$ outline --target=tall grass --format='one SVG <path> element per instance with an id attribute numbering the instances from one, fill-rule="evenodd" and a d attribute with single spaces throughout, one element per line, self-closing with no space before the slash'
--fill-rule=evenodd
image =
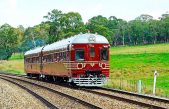
<path id="1" fill-rule="evenodd" d="M 5 72 L 17 74 L 24 74 L 24 59 L 23 61 L 24 56 L 23 53 L 16 53 L 12 55 L 9 59 L 10 60 L 0 60 L 0 71 Z"/>
<path id="2" fill-rule="evenodd" d="M 120 78 L 122 79 L 114 78 L 110 78 L 112 79 L 109 79 L 107 83 L 106 83 L 104 87 L 109 87 L 118 89 L 123 90 L 129 91 L 133 92 L 138 93 L 138 80 L 128 80 L 124 79 Z M 149 82 L 152 84 L 147 84 L 147 80 L 145 81 L 146 80 L 142 80 L 141 90 L 141 94 L 147 94 L 152 95 L 153 93 L 153 80 L 149 80 Z M 169 97 L 169 90 L 166 88 L 167 89 L 161 88 L 160 89 L 159 84 L 157 84 L 156 91 L 156 96 L 167 97 Z M 159 83 L 161 82 L 157 80 Z M 169 80 L 166 81 L 169 82 Z"/>

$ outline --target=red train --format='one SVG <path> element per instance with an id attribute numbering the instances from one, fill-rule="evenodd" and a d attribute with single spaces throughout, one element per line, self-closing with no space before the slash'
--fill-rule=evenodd
<path id="1" fill-rule="evenodd" d="M 109 56 L 109 50 L 110 46 L 106 38 L 103 36 L 97 34 L 93 34 L 87 33 L 86 34 L 82 34 L 76 35 L 66 39 L 56 42 L 52 44 L 37 48 L 27 51 L 24 56 L 24 63 L 25 71 L 29 77 L 36 77 L 40 78 L 51 79 L 55 81 L 64 81 L 69 82 L 75 84 L 79 86 L 101 86 L 105 83 L 109 76 L 109 66 L 110 68 L 109 61 L 110 57 Z"/>

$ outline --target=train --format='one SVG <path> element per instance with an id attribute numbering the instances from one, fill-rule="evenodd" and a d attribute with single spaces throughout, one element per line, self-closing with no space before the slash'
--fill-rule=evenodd
<path id="1" fill-rule="evenodd" d="M 110 66 L 109 62 L 110 58 L 109 51 L 110 45 L 107 39 L 103 36 L 98 34 L 87 33 L 81 34 L 75 35 L 65 39 L 40 47 L 35 48 L 25 52 L 24 57 L 24 70 L 28 77 L 33 78 L 39 78 L 51 80 L 56 81 L 60 81 L 65 82 L 79 86 L 103 86 L 109 78 Z"/>

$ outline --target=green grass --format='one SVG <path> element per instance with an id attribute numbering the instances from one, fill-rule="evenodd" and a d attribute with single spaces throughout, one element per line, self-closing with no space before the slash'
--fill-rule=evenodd
<path id="1" fill-rule="evenodd" d="M 110 78 L 115 79 L 134 80 L 142 80 L 143 84 L 150 88 L 148 89 L 151 90 L 152 90 L 153 84 L 154 70 L 156 70 L 160 73 L 159 74 L 157 77 L 157 89 L 161 89 L 161 90 L 169 95 L 169 59 L 169 53 L 162 53 L 154 54 L 156 53 L 151 53 L 149 54 L 129 54 L 115 55 L 111 55 L 111 61 L 110 59 L 111 67 L 110 65 L 111 71 Z"/>
<path id="2" fill-rule="evenodd" d="M 137 73 L 136 76 L 138 76 L 143 73 L 143 74 L 147 73 L 151 73 L 152 71 L 156 70 L 160 72 L 169 72 L 169 62 L 168 57 L 169 59 L 169 53 L 161 53 L 159 54 L 151 53 L 149 54 L 129 54 L 115 55 L 111 55 L 110 61 L 111 65 L 110 65 L 112 70 L 121 70 L 124 74 L 120 75 L 121 76 L 125 76 L 125 72 L 127 69 L 129 74 L 128 76 L 133 77 L 133 74 L 130 72 Z"/>
<path id="3" fill-rule="evenodd" d="M 16 74 L 24 74 L 24 60 L 23 59 L 24 57 L 22 53 L 17 53 L 13 54 L 8 60 L 0 60 L 0 71 L 11 73 Z"/>
<path id="4" fill-rule="evenodd" d="M 160 73 L 159 74 L 157 77 L 157 95 L 160 95 L 165 96 L 165 95 L 169 96 L 169 44 L 158 44 L 154 45 L 134 46 L 129 46 L 113 47 L 111 48 L 110 57 L 111 57 L 110 62 L 111 66 L 110 64 L 111 71 L 110 78 L 112 78 L 114 82 L 114 83 L 112 81 L 112 84 L 115 84 L 115 83 L 120 84 L 117 82 L 114 81 L 116 81 L 121 79 L 126 82 L 129 81 L 135 81 L 142 80 L 143 84 L 144 85 L 142 86 L 147 88 L 146 92 L 151 93 L 152 93 L 153 81 L 153 76 L 154 70 L 156 70 Z M 110 85 L 111 87 L 111 83 L 108 83 Z M 120 86 L 116 86 L 117 88 Z M 128 83 L 123 83 L 126 84 Z"/>
<path id="5" fill-rule="evenodd" d="M 132 46 L 125 46 L 115 47 L 111 47 L 111 51 L 110 54 L 114 54 L 112 55 L 119 54 L 136 54 L 151 53 L 169 53 L 169 43 L 165 43 L 165 44 L 146 45 Z"/>
<path id="6" fill-rule="evenodd" d="M 7 60 L 0 61 L 0 71 L 9 73 L 18 74 L 24 74 L 24 63 L 23 59 L 19 59 L 17 60 L 11 60 L 5 61 Z"/>
<path id="7" fill-rule="evenodd" d="M 24 55 L 21 53 L 16 53 L 12 55 L 9 59 L 10 60 L 19 60 L 24 58 Z"/>

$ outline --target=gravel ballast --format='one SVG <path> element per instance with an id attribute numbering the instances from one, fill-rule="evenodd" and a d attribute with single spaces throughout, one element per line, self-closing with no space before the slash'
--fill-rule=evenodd
<path id="1" fill-rule="evenodd" d="M 4 80 L 0 79 L 0 109 L 46 109 L 48 108 L 44 105 L 37 99 L 26 91 L 11 83 Z"/>
<path id="2" fill-rule="evenodd" d="M 18 77 L 21 79 L 29 81 L 40 85 L 48 87 L 61 92 L 68 94 L 74 97 L 76 97 L 80 99 L 93 104 L 102 108 L 107 109 L 115 109 L 113 108 L 120 109 L 137 109 L 143 108 L 145 107 L 141 107 L 137 105 L 136 105 L 121 101 L 115 100 L 117 99 L 112 99 L 105 97 L 90 93 L 89 93 L 85 91 L 73 89 L 57 85 L 44 82 L 34 80 L 30 79 L 25 79 L 27 78 Z"/>
<path id="3" fill-rule="evenodd" d="M 161 102 L 154 99 L 154 100 L 142 98 L 142 97 L 133 96 L 125 94 L 123 94 L 115 92 L 102 90 L 92 90 L 95 91 L 108 94 L 111 95 L 118 96 L 129 99 L 142 102 L 155 105 L 164 107 L 165 108 L 169 109 L 169 104 L 167 103 Z"/>
<path id="4" fill-rule="evenodd" d="M 37 94 L 40 95 L 45 99 L 54 105 L 59 108 L 70 109 L 88 109 L 88 107 L 84 105 L 82 105 L 76 101 L 72 100 L 71 100 L 68 98 L 64 97 L 60 95 L 49 91 L 43 88 L 39 87 L 35 85 L 36 86 L 27 83 L 16 80 L 13 80 L 9 78 L 8 79 L 9 80 L 11 80 L 17 83 L 23 85 L 23 86 L 28 88 L 29 89 L 33 91 Z M 2 77 L 5 78 L 7 79 L 6 77 Z"/>

